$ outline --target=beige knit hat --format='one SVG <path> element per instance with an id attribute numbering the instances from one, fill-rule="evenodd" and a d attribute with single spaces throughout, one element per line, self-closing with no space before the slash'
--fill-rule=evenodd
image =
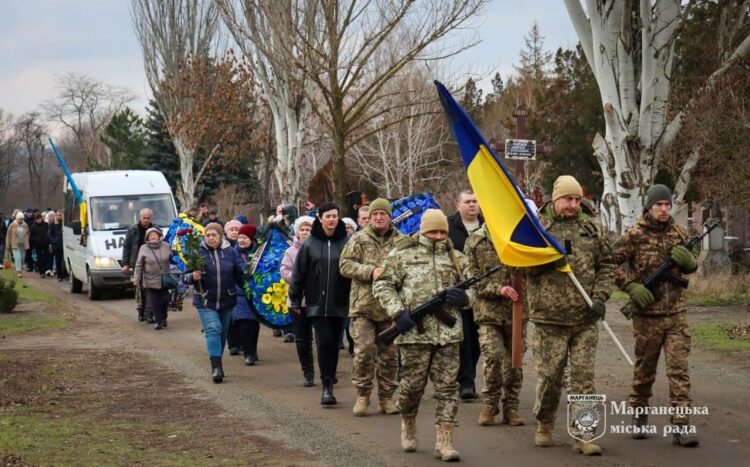
<path id="1" fill-rule="evenodd" d="M 552 200 L 554 201 L 561 197 L 571 195 L 583 196 L 582 187 L 574 177 L 567 175 L 561 175 L 555 180 L 553 187 Z"/>
<path id="2" fill-rule="evenodd" d="M 369 204 L 369 208 L 370 214 L 376 210 L 383 210 L 387 212 L 389 216 L 392 216 L 392 208 L 390 203 L 386 199 L 382 198 L 377 198 Z"/>
<path id="3" fill-rule="evenodd" d="M 224 232 L 222 227 L 221 224 L 214 222 L 210 222 L 212 223 L 207 224 L 204 229 L 206 231 L 210 230 L 214 230 L 218 232 L 219 236 L 222 236 Z"/>
<path id="4" fill-rule="evenodd" d="M 422 218 L 419 232 L 422 234 L 433 231 L 443 231 L 447 233 L 449 229 L 447 218 L 441 210 L 437 209 L 427 209 L 424 213 Z"/>

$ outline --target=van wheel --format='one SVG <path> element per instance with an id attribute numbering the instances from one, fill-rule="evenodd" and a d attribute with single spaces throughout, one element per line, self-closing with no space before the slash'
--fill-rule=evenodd
<path id="1" fill-rule="evenodd" d="M 69 289 L 70 293 L 82 293 L 82 281 L 76 279 L 68 263 Z"/>
<path id="2" fill-rule="evenodd" d="M 89 271 L 87 269 L 87 295 L 89 300 L 99 300 L 101 296 L 101 292 L 94 284 Z"/>

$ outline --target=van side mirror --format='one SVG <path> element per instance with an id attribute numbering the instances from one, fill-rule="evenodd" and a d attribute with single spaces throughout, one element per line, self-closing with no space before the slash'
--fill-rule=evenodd
<path id="1" fill-rule="evenodd" d="M 79 220 L 71 221 L 71 225 L 74 235 L 79 236 L 82 232 L 81 223 Z"/>

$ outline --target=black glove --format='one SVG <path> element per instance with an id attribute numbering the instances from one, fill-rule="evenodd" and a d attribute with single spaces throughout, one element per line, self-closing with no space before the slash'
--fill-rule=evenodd
<path id="1" fill-rule="evenodd" d="M 461 306 L 464 306 L 469 303 L 469 299 L 466 291 L 460 288 L 456 287 L 452 287 L 447 290 L 446 300 L 449 304 Z"/>
<path id="2" fill-rule="evenodd" d="M 394 322 L 396 326 L 401 333 L 407 332 L 417 325 L 411 318 L 409 311 L 408 310 L 400 313 L 394 318 Z"/>
<path id="3" fill-rule="evenodd" d="M 592 320 L 596 321 L 604 319 L 605 314 L 606 310 L 606 306 L 604 301 L 599 299 L 592 299 L 592 305 L 588 313 Z"/>

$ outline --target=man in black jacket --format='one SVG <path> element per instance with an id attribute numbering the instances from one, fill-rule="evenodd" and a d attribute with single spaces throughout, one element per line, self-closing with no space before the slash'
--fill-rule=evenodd
<path id="1" fill-rule="evenodd" d="M 478 328 L 475 322 L 472 309 L 461 309 L 464 340 L 460 348 L 460 364 L 458 378 L 461 399 L 477 399 L 475 384 L 476 368 L 480 354 L 478 335 Z M 485 220 L 480 213 L 478 200 L 472 191 L 467 190 L 460 193 L 457 202 L 457 211 L 448 217 L 449 231 L 449 237 L 455 249 L 463 253 L 466 240 L 471 233 L 479 229 Z"/>
<path id="2" fill-rule="evenodd" d="M 55 214 L 55 219 L 53 223 L 49 225 L 48 234 L 48 239 L 50 243 L 49 250 L 53 257 L 59 283 L 63 281 L 65 276 L 65 267 L 63 263 L 63 245 L 62 230 L 63 214 L 62 210 L 57 210 Z"/>
<path id="3" fill-rule="evenodd" d="M 123 257 L 121 262 L 123 274 L 131 274 L 134 272 L 139 249 L 145 242 L 145 235 L 147 230 L 153 226 L 152 222 L 153 214 L 152 210 L 148 208 L 143 208 L 139 214 L 139 223 L 129 227 L 123 248 Z M 136 306 L 138 313 L 138 320 L 153 323 L 154 321 L 152 314 L 146 309 L 145 296 L 145 291 L 140 284 L 135 284 L 136 298 Z"/>

